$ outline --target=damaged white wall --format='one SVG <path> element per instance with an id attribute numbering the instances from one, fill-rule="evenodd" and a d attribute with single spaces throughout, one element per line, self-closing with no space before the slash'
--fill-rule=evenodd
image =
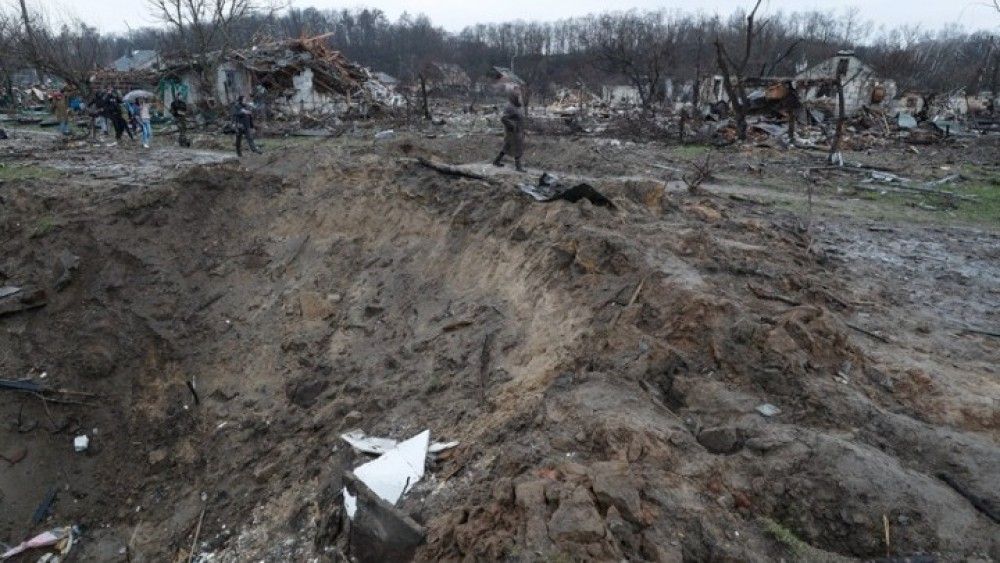
<path id="1" fill-rule="evenodd" d="M 311 69 L 307 68 L 293 76 L 293 90 L 286 94 L 275 99 L 274 106 L 275 111 L 297 114 L 302 112 L 317 113 L 341 112 L 348 107 L 344 96 L 335 96 L 316 91 L 314 80 L 314 74 Z"/>
<path id="2" fill-rule="evenodd" d="M 873 69 L 851 53 L 841 53 L 814 66 L 796 76 L 796 80 L 801 81 L 832 80 L 836 78 L 839 68 L 843 66 L 843 83 L 846 114 L 853 114 L 865 106 L 876 105 L 886 107 L 896 95 L 896 83 L 891 80 L 882 80 Z M 836 89 L 831 85 L 817 85 L 809 88 L 804 95 L 800 94 L 802 101 L 811 101 L 826 98 L 830 99 L 836 112 L 840 110 Z M 878 86 L 885 88 L 885 95 L 883 101 L 873 105 L 873 94 Z"/>
<path id="3" fill-rule="evenodd" d="M 607 103 L 613 106 L 620 106 L 641 105 L 641 97 L 637 88 L 633 86 L 625 85 L 616 85 L 614 86 L 604 86 L 602 92 L 602 99 Z"/>

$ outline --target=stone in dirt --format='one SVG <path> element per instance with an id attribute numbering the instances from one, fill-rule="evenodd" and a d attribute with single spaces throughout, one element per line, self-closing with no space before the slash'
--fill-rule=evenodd
<path id="1" fill-rule="evenodd" d="M 598 512 L 590 494 L 585 486 L 580 485 L 562 498 L 558 508 L 549 521 L 548 528 L 550 538 L 557 542 L 564 541 L 584 543 L 590 543 L 602 540 L 606 533 L 603 520 Z"/>
<path id="2" fill-rule="evenodd" d="M 514 496 L 517 506 L 523 509 L 526 513 L 524 542 L 527 548 L 532 551 L 546 552 L 551 548 L 546 521 L 548 515 L 546 505 L 545 492 L 547 481 L 541 479 L 518 483 L 514 488 Z"/>
<path id="3" fill-rule="evenodd" d="M 642 514 L 640 495 L 628 473 L 628 466 L 623 462 L 600 462 L 593 465 L 590 471 L 593 491 L 599 502 L 616 508 L 626 520 L 639 524 Z"/>
<path id="4" fill-rule="evenodd" d="M 717 427 L 704 430 L 699 433 L 697 438 L 698 442 L 710 452 L 715 454 L 728 455 L 738 452 L 742 448 L 743 440 L 740 430 L 736 428 L 726 427 Z"/>

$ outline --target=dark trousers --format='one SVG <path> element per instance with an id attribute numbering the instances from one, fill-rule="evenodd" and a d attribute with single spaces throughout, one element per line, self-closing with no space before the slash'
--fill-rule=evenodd
<path id="1" fill-rule="evenodd" d="M 127 132 L 131 140 L 135 140 L 132 133 L 123 117 L 119 114 L 112 114 L 108 117 L 111 121 L 115 131 L 116 140 L 120 141 L 122 136 L 123 132 Z"/>
<path id="2" fill-rule="evenodd" d="M 252 152 L 258 153 L 261 152 L 257 147 L 255 143 L 253 128 L 247 128 L 239 126 L 237 127 L 236 142 L 236 151 L 238 156 L 242 156 L 242 142 L 244 138 L 246 139 L 248 146 Z"/>
<path id="3" fill-rule="evenodd" d="M 190 142 L 187 137 L 187 121 L 186 116 L 175 117 L 178 130 L 178 142 L 179 146 L 184 147 L 189 147 L 191 143 Z"/>

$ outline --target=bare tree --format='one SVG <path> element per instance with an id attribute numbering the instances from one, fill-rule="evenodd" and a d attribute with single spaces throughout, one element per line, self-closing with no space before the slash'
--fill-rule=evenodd
<path id="1" fill-rule="evenodd" d="M 19 39 L 19 27 L 16 16 L 5 11 L 0 11 L 0 87 L 3 91 L 0 95 L 0 100 L 6 100 L 10 103 L 14 104 L 12 73 L 16 70 L 17 60 L 16 50 Z"/>
<path id="2" fill-rule="evenodd" d="M 655 105 L 661 98 L 664 83 L 673 55 L 673 46 L 677 31 L 670 21 L 664 21 L 664 13 L 649 13 L 644 16 L 634 12 L 624 14 L 608 14 L 599 18 L 585 40 L 598 58 L 598 63 L 608 72 L 622 75 L 636 88 L 643 108 L 647 111 L 654 111 Z"/>
<path id="3" fill-rule="evenodd" d="M 20 56 L 39 71 L 60 78 L 83 94 L 90 93 L 90 79 L 94 71 L 108 62 L 109 54 L 106 41 L 96 29 L 88 26 L 78 20 L 63 25 L 57 33 L 50 22 L 37 10 L 30 10 L 25 0 L 19 0 L 20 16 L 22 27 L 18 43 Z"/>
<path id="4" fill-rule="evenodd" d="M 159 19 L 168 26 L 170 33 L 163 36 L 164 46 L 181 57 L 196 73 L 201 91 L 207 93 L 214 92 L 214 76 L 218 65 L 227 58 L 231 50 L 238 46 L 233 38 L 237 27 L 260 12 L 260 7 L 255 0 L 147 0 Z"/>
<path id="5" fill-rule="evenodd" d="M 717 37 L 715 42 L 718 66 L 723 78 L 723 84 L 736 118 L 738 134 L 741 140 L 745 140 L 747 136 L 747 123 L 746 119 L 749 102 L 744 83 L 745 73 L 753 50 L 756 14 L 763 0 L 757 0 L 753 8 L 746 18 L 745 45 L 743 55 L 739 63 L 735 63 L 729 54 L 721 39 Z"/>

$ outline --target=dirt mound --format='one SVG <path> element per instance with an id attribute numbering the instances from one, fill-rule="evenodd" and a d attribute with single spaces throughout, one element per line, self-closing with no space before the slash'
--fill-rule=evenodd
<path id="1" fill-rule="evenodd" d="M 3 187 L 5 210 L 0 283 L 44 285 L 50 298 L 45 308 L 1 318 L 0 369 L 13 375 L 46 369 L 58 385 L 101 394 L 96 407 L 46 405 L 29 395 L 1 404 L 3 444 L 24 444 L 27 460 L 0 472 L 3 538 L 20 538 L 47 484 L 59 488 L 53 518 L 85 527 L 84 559 L 167 560 L 187 552 L 201 517 L 199 550 L 221 560 L 306 560 L 347 550 L 338 510 L 342 473 L 360 461 L 337 437 L 349 428 L 399 438 L 430 428 L 433 436 L 462 442 L 436 463 L 401 508 L 429 530 L 419 560 L 500 559 L 646 560 L 650 561 L 873 558 L 886 555 L 885 526 L 890 527 L 893 554 L 938 553 L 945 559 L 1000 557 L 995 516 L 1000 460 L 995 419 L 974 428 L 927 419 L 901 392 L 918 383 L 868 354 L 850 317 L 857 303 L 844 263 L 820 248 L 796 222 L 762 208 L 710 196 L 670 192 L 655 181 L 607 177 L 594 183 L 617 207 L 535 202 L 510 185 L 446 177 L 414 163 L 402 146 L 346 142 L 267 156 L 265 160 L 202 166 L 155 184 L 127 189 L 99 185 L 78 193 L 28 182 Z M 79 270 L 62 292 L 54 288 L 61 252 L 79 257 Z M 75 456 L 69 442 L 80 431 L 92 434 L 93 450 Z M 40 235 L 36 226 L 46 216 L 61 219 Z"/>

